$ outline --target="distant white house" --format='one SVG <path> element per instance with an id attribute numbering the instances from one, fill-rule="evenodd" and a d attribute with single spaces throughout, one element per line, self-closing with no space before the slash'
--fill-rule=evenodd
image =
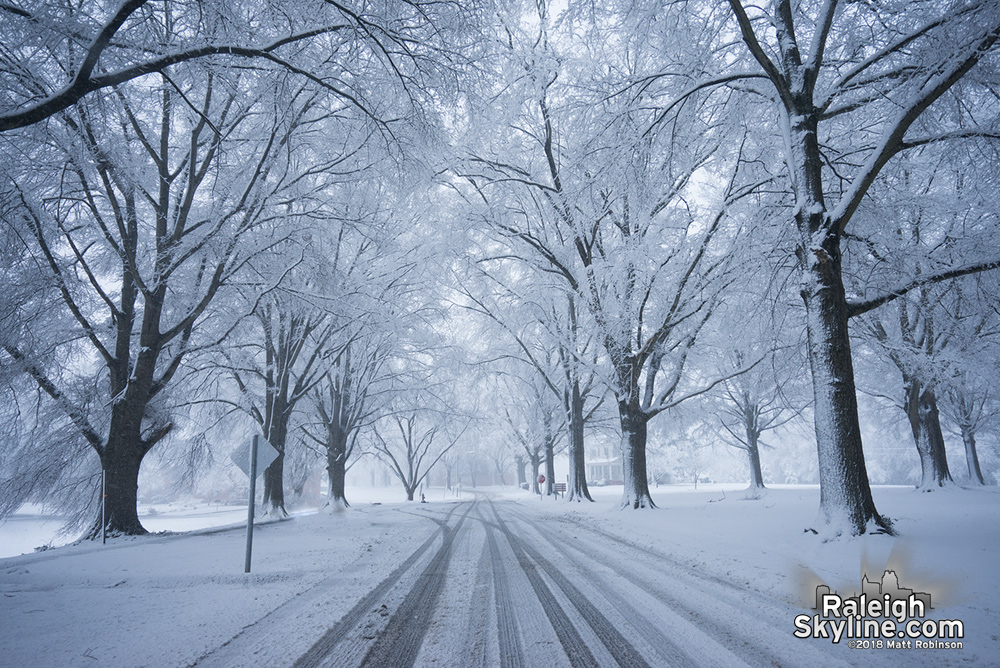
<path id="1" fill-rule="evenodd" d="M 619 448 L 611 446 L 601 445 L 588 448 L 587 467 L 587 474 L 588 485 L 602 486 L 600 485 L 622 484 L 623 480 L 622 458 Z"/>

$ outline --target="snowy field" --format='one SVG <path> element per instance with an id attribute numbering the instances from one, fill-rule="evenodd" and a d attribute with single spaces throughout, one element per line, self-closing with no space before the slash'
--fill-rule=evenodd
<path id="1" fill-rule="evenodd" d="M 434 533 L 433 514 L 458 501 L 476 498 L 515 501 L 517 512 L 559 535 L 572 537 L 585 530 L 621 539 L 692 573 L 746 590 L 745 612 L 752 614 L 761 601 L 788 609 L 786 647 L 808 647 L 813 656 L 800 665 L 815 665 L 816 650 L 833 665 L 898 666 L 1000 666 L 1000 573 L 1000 492 L 995 488 L 919 493 L 908 487 L 875 487 L 877 507 L 896 521 L 900 537 L 874 536 L 825 542 L 802 530 L 813 523 L 818 505 L 818 487 L 777 486 L 758 499 L 746 500 L 741 485 L 663 486 L 652 491 L 659 510 L 623 513 L 614 509 L 621 488 L 595 488 L 596 504 L 571 504 L 510 489 L 466 490 L 460 499 L 436 489 L 427 493 L 428 504 L 400 502 L 400 490 L 348 490 L 352 508 L 338 514 L 314 513 L 256 527 L 252 574 L 243 574 L 245 508 L 157 507 L 156 514 L 143 520 L 149 529 L 175 532 L 101 543 L 83 543 L 0 560 L 0 664 L 7 666 L 211 666 L 214 649 L 262 630 L 281 631 L 282 647 L 270 646 L 253 665 L 290 665 L 339 614 L 364 596 Z M 840 592 L 858 591 L 863 573 L 875 580 L 887 568 L 896 572 L 901 586 L 933 595 L 932 618 L 964 622 L 963 649 L 855 650 L 827 639 L 793 639 L 793 614 L 811 614 L 816 584 L 823 583 Z M 22 517 L 0 526 L 0 540 L 7 551 L 12 536 L 31 542 L 29 520 Z M 308 595 L 322 585 L 335 593 L 316 601 Z"/>

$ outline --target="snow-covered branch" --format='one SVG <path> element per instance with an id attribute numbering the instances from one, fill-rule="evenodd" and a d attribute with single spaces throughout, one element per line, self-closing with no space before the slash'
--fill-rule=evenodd
<path id="1" fill-rule="evenodd" d="M 963 51 L 939 70 L 932 70 L 917 92 L 884 131 L 880 142 L 841 199 L 839 205 L 830 213 L 831 226 L 842 233 L 878 175 L 889 160 L 906 147 L 905 136 L 910 127 L 932 103 L 937 100 L 967 73 L 1000 38 L 1000 21 L 964 47 Z"/>
<path id="2" fill-rule="evenodd" d="M 963 276 L 992 270 L 1000 268 L 1000 259 L 987 261 L 950 269 L 921 276 L 877 297 L 865 300 L 848 300 L 847 304 L 849 317 L 861 315 L 898 298 L 917 288 Z"/>

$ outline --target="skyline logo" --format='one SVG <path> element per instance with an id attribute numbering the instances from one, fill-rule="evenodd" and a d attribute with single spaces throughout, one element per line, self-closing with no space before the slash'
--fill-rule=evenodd
<path id="1" fill-rule="evenodd" d="M 803 614 L 795 616 L 793 635 L 798 638 L 829 638 L 836 645 L 846 637 L 850 648 L 871 649 L 962 649 L 964 644 L 958 639 L 964 638 L 964 623 L 960 620 L 938 620 L 925 618 L 932 607 L 931 594 L 902 587 L 895 571 L 886 569 L 879 581 L 870 580 L 866 572 L 862 577 L 861 592 L 848 596 L 842 596 L 825 584 L 817 585 L 815 593 L 815 615 Z"/>

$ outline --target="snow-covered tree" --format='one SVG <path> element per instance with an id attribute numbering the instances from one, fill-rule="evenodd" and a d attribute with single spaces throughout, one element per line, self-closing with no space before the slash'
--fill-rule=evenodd
<path id="1" fill-rule="evenodd" d="M 584 440 L 586 426 L 602 403 L 606 387 L 596 359 L 599 345 L 578 322 L 587 315 L 578 311 L 575 299 L 533 270 L 511 262 L 503 256 L 493 257 L 476 257 L 476 267 L 461 288 L 461 303 L 466 309 L 483 316 L 483 325 L 489 333 L 482 338 L 491 344 L 479 353 L 499 373 L 527 374 L 543 381 L 545 387 L 562 403 L 570 460 L 568 495 L 569 500 L 592 500 L 587 489 Z M 507 369 L 511 361 L 520 362 L 525 369 Z M 500 341 L 509 341 L 509 350 L 501 345 Z"/>
<path id="2" fill-rule="evenodd" d="M 108 477 L 107 527 L 114 532 L 143 533 L 135 511 L 138 471 L 145 454 L 173 430 L 167 391 L 190 353 L 226 339 L 225 326 L 208 333 L 203 326 L 226 285 L 264 268 L 264 254 L 283 243 L 282 231 L 269 239 L 252 233 L 264 219 L 274 223 L 279 198 L 291 206 L 318 174 L 338 169 L 293 136 L 309 135 L 314 143 L 324 122 L 367 123 L 366 141 L 404 153 L 399 149 L 434 135 L 434 115 L 421 111 L 428 100 L 440 101 L 451 81 L 445 76 L 460 59 L 450 48 L 462 40 L 463 12 L 455 3 L 391 2 L 367 12 L 331 2 L 300 3 L 279 12 L 264 3 L 124 1 L 120 4 L 80 7 L 48 3 L 29 9 L 3 4 L 0 127 L 7 161 L 2 168 L 5 218 L 48 271 L 79 336 L 58 344 L 76 358 L 68 367 L 49 355 L 51 344 L 25 338 L 4 340 L 4 356 L 28 376 L 63 411 L 100 458 Z M 82 405 L 66 385 L 73 376 L 90 379 L 106 399 Z M 253 58 L 253 68 L 231 67 L 234 60 Z M 393 120 L 403 116 L 411 120 L 404 128 Z M 108 88 L 104 98 L 87 93 Z"/>
<path id="3" fill-rule="evenodd" d="M 463 173 L 493 215 L 486 218 L 511 252 L 556 281 L 586 316 L 611 368 L 609 382 L 619 409 L 625 480 L 622 507 L 650 507 L 645 455 L 647 424 L 655 415 L 704 390 L 714 381 L 699 384 L 685 373 L 698 337 L 734 274 L 731 250 L 741 230 L 728 214 L 731 205 L 749 193 L 739 141 L 733 143 L 715 109 L 686 109 L 669 138 L 650 138 L 645 132 L 653 119 L 643 99 L 617 93 L 626 81 L 636 81 L 649 53 L 673 46 L 669 30 L 648 32 L 638 15 L 580 11 L 573 5 L 560 17 L 550 16 L 544 2 L 524 33 L 510 40 L 510 56 L 522 74 L 505 88 L 504 105 L 517 115 L 504 119 L 497 144 L 480 146 Z M 606 42 L 620 45 L 612 51 L 597 46 Z M 694 192 L 711 195 L 692 201 Z"/>
<path id="4" fill-rule="evenodd" d="M 766 432 L 780 427 L 796 416 L 799 411 L 789 403 L 785 393 L 791 388 L 785 387 L 779 379 L 784 375 L 787 379 L 787 368 L 783 373 L 776 368 L 775 359 L 767 357 L 753 369 L 727 380 L 720 388 L 719 393 L 722 402 L 719 418 L 727 444 L 745 452 L 748 460 L 750 476 L 749 484 L 751 489 L 763 489 L 764 485 L 760 456 L 760 449 L 764 444 L 762 437 Z M 753 356 L 742 350 L 736 350 L 733 354 L 731 366 L 738 370 L 747 368 L 749 358 Z"/>
<path id="5" fill-rule="evenodd" d="M 505 428 L 522 453 L 529 467 L 531 491 L 536 494 L 552 495 L 554 480 L 554 456 L 558 449 L 565 417 L 559 397 L 551 392 L 541 374 L 536 370 L 530 370 L 522 376 L 511 376 L 507 383 L 513 386 L 506 392 L 510 399 L 510 406 L 504 409 Z M 545 476 L 545 488 L 540 487 L 539 478 L 542 472 Z"/>
<path id="6" fill-rule="evenodd" d="M 941 410 L 958 428 L 963 444 L 967 466 L 968 482 L 973 485 L 982 485 L 986 484 L 979 458 L 977 436 L 996 414 L 992 382 L 985 381 L 982 376 L 970 370 L 964 370 L 955 373 L 942 397 Z"/>
<path id="7" fill-rule="evenodd" d="M 855 226 L 847 238 L 847 281 L 860 294 L 892 290 L 903 276 L 909 282 L 918 282 L 925 276 L 939 276 L 952 268 L 991 267 L 989 257 L 996 252 L 983 247 L 996 237 L 996 175 L 970 160 L 969 152 L 941 146 L 931 146 L 901 158 L 885 169 L 871 189 L 868 200 L 855 215 Z M 896 402 L 906 416 L 921 463 L 921 489 L 928 490 L 951 482 L 938 403 L 949 386 L 948 379 L 960 375 L 998 333 L 988 289 L 978 288 L 983 282 L 996 283 L 991 276 L 974 275 L 916 286 L 895 300 L 860 316 L 862 326 L 856 329 L 897 368 L 903 383 Z"/>
<path id="8" fill-rule="evenodd" d="M 413 501 L 415 493 L 436 463 L 449 451 L 455 447 L 465 430 L 464 428 L 449 433 L 447 424 L 437 424 L 429 420 L 420 420 L 414 412 L 403 416 L 395 416 L 387 420 L 393 425 L 374 429 L 373 448 L 377 457 L 387 465 L 392 473 L 403 485 L 408 501 Z"/>
<path id="9" fill-rule="evenodd" d="M 220 292 L 246 268 L 256 254 L 284 241 L 279 236 L 263 246 L 247 243 L 274 198 L 286 188 L 287 156 L 281 150 L 295 131 L 294 118 L 273 112 L 272 101 L 284 91 L 284 81 L 259 72 L 202 72 L 183 81 L 161 80 L 159 87 L 123 86 L 107 100 L 78 105 L 48 124 L 48 145 L 21 145 L 15 153 L 35 161 L 29 170 L 18 161 L 4 166 L 8 224 L 14 225 L 30 253 L 47 269 L 76 335 L 42 331 L 4 343 L 5 355 L 71 418 L 79 434 L 95 450 L 107 475 L 107 530 L 117 533 L 144 533 L 135 511 L 138 472 L 145 455 L 174 429 L 168 390 L 190 354 L 218 343 L 217 333 L 203 327 Z M 73 379 L 87 378 L 106 398 L 99 403 L 78 403 L 66 392 Z M 73 362 L 51 357 L 52 346 L 74 354 Z M 100 534 L 100 520 L 91 533 Z"/>
<path id="10" fill-rule="evenodd" d="M 457 4 L 422 0 L 399 0 L 376 5 L 308 0 L 279 8 L 254 0 L 124 0 L 76 5 L 45 0 L 25 7 L 12 3 L 0 3 L 0 33 L 6 48 L 0 56 L 0 133 L 43 122 L 94 93 L 158 74 L 167 78 L 186 76 L 184 67 L 212 67 L 226 69 L 235 66 L 275 67 L 294 75 L 378 118 L 389 99 L 378 100 L 367 87 L 371 80 L 358 76 L 358 63 L 374 63 L 407 91 L 407 104 L 426 95 L 435 70 L 450 68 L 464 59 L 459 56 L 469 12 Z"/>
<path id="11" fill-rule="evenodd" d="M 773 99 L 773 117 L 761 117 L 761 130 L 772 122 L 775 149 L 786 159 L 785 187 L 794 200 L 785 220 L 798 233 L 796 255 L 807 314 L 808 350 L 813 382 L 815 423 L 821 483 L 820 521 L 833 533 L 892 532 L 891 522 L 877 511 L 869 487 L 861 439 L 847 319 L 901 295 L 902 289 L 850 302 L 844 286 L 842 241 L 856 213 L 882 170 L 899 154 L 939 141 L 984 135 L 988 128 L 925 113 L 963 81 L 975 87 L 977 71 L 989 72 L 992 50 L 1000 34 L 1000 9 L 993 1 L 944 5 L 934 2 L 910 2 L 904 7 L 842 3 L 798 4 L 781 0 L 766 8 L 729 0 L 733 30 L 740 35 L 744 51 L 715 60 L 728 66 L 699 78 L 692 90 L 741 82 L 741 100 Z M 747 66 L 745 55 L 751 56 L 754 67 Z"/>

